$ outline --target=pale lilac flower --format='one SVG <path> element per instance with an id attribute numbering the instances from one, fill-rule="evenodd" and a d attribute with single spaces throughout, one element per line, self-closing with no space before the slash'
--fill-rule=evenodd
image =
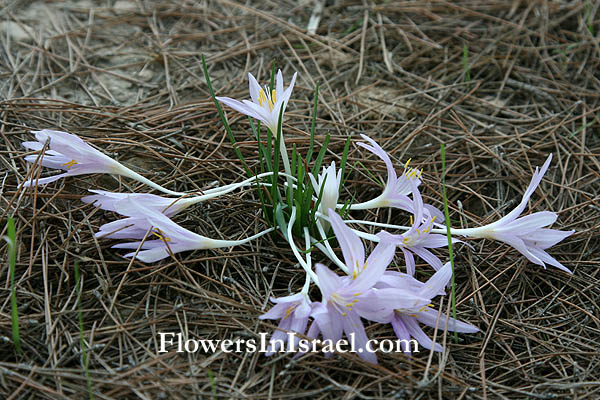
<path id="1" fill-rule="evenodd" d="M 184 209 L 193 203 L 194 198 L 167 198 L 147 193 L 117 193 L 98 190 L 89 190 L 97 194 L 83 197 L 81 200 L 87 203 L 92 203 L 104 210 L 117 212 L 117 203 L 125 199 L 129 199 L 138 204 L 143 204 L 144 208 L 126 208 L 120 207 L 120 210 L 129 212 L 129 214 L 122 214 L 128 217 L 107 223 L 101 226 L 95 236 L 110 239 L 143 239 L 146 235 L 151 227 L 146 217 L 144 209 L 150 209 L 156 212 L 164 214 L 166 217 L 171 218 Z"/>
<path id="2" fill-rule="evenodd" d="M 321 202 L 319 204 L 318 211 L 327 216 L 329 212 L 329 209 L 335 209 L 339 195 L 339 191 L 341 180 L 341 170 L 336 172 L 335 162 L 332 161 L 331 165 L 328 167 L 323 167 L 323 172 L 318 177 L 318 182 L 311 173 L 309 175 L 315 194 L 318 197 L 322 190 Z M 330 225 L 327 221 L 322 220 L 321 223 L 326 233 Z"/>
<path id="3" fill-rule="evenodd" d="M 157 261 L 179 252 L 192 250 L 220 248 L 241 245 L 259 237 L 273 230 L 271 228 L 252 236 L 241 240 L 218 240 L 199 235 L 184 228 L 175 223 L 162 213 L 142 205 L 129 198 L 115 202 L 116 211 L 121 214 L 135 216 L 124 221 L 134 224 L 130 229 L 134 232 L 144 229 L 158 239 L 116 244 L 113 248 L 137 249 L 141 247 L 141 251 L 128 253 L 124 257 L 130 257 L 134 256 L 142 262 L 149 263 Z"/>
<path id="4" fill-rule="evenodd" d="M 27 187 L 33 184 L 42 185 L 55 181 L 64 177 L 95 173 L 107 173 L 129 177 L 161 191 L 175 195 L 182 195 L 182 193 L 175 192 L 158 185 L 119 163 L 88 144 L 77 136 L 66 132 L 45 129 L 40 131 L 32 131 L 36 137 L 37 141 L 22 142 L 23 147 L 36 151 L 41 151 L 49 140 L 48 150 L 42 155 L 30 155 L 25 157 L 26 161 L 33 163 L 41 159 L 41 165 L 50 168 L 66 171 L 65 173 L 39 179 L 33 178 L 23 183 L 21 187 Z"/>
<path id="5" fill-rule="evenodd" d="M 116 212 L 117 210 L 115 205 L 118 201 L 129 198 L 144 205 L 144 207 L 153 209 L 164 214 L 170 218 L 174 216 L 187 207 L 196 199 L 192 198 L 167 198 L 148 193 L 123 193 L 111 192 L 100 190 L 88 190 L 96 194 L 83 197 L 81 200 L 86 203 L 92 204 L 104 210 Z"/>
<path id="6" fill-rule="evenodd" d="M 432 348 L 436 351 L 443 351 L 443 347 L 439 344 L 432 341 L 420 327 L 419 323 L 442 330 L 447 326 L 448 331 L 453 331 L 465 333 L 474 333 L 480 331 L 476 326 L 460 321 L 441 313 L 438 321 L 438 311 L 432 308 L 431 299 L 444 292 L 444 288 L 450 280 L 452 275 L 452 269 L 449 262 L 439 270 L 424 284 L 419 285 L 417 280 L 406 274 L 400 279 L 387 282 L 393 286 L 404 290 L 413 291 L 415 296 L 419 298 L 429 299 L 426 305 L 421 305 L 410 307 L 397 307 L 383 319 L 378 321 L 383 323 L 390 322 L 398 338 L 408 343 L 411 337 L 417 340 L 421 346 L 427 349 Z M 410 354 L 410 346 L 405 346 L 405 352 Z"/>
<path id="7" fill-rule="evenodd" d="M 26 188 L 32 184 L 43 185 L 57 180 L 67 176 L 72 176 L 93 173 L 111 173 L 119 175 L 127 175 L 128 169 L 109 157 L 92 147 L 77 136 L 64 132 L 45 129 L 40 131 L 31 131 L 35 134 L 37 141 L 23 142 L 23 146 L 32 150 L 39 151 L 43 149 L 45 143 L 50 140 L 48 148 L 43 156 L 39 156 L 42 166 L 55 169 L 60 169 L 66 171 L 65 173 L 38 179 L 33 178 L 22 185 Z M 32 163 L 38 159 L 38 155 L 30 155 L 25 157 L 25 160 Z"/>
<path id="8" fill-rule="evenodd" d="M 349 339 L 353 335 L 359 357 L 376 364 L 377 360 L 376 355 L 368 351 L 366 345 L 368 340 L 361 317 L 369 319 L 378 316 L 388 315 L 392 308 L 399 307 L 422 306 L 426 300 L 413 296 L 407 291 L 393 288 L 374 291 L 373 286 L 378 282 L 394 256 L 395 246 L 383 243 L 378 244 L 365 262 L 364 245 L 353 231 L 345 225 L 341 218 L 334 211 L 330 209 L 329 218 L 343 253 L 345 264 L 351 272 L 349 276 L 339 276 L 321 264 L 317 264 L 316 269 L 319 285 L 323 298 L 320 306 L 315 307 L 317 311 L 313 315 L 314 321 L 307 335 L 312 338 L 321 333 L 324 339 L 335 343 L 340 340 L 344 332 Z"/>
<path id="9" fill-rule="evenodd" d="M 297 74 L 298 73 L 294 73 L 290 85 L 284 89 L 283 79 L 281 70 L 279 70 L 276 77 L 276 87 L 271 91 L 267 85 L 263 90 L 252 74 L 248 73 L 251 101 L 247 100 L 240 101 L 226 97 L 216 97 L 216 99 L 237 111 L 252 117 L 263 122 L 273 133 L 277 133 L 279 115 L 284 113 L 293 89 Z"/>
<path id="10" fill-rule="evenodd" d="M 423 201 L 418 189 L 413 182 L 412 195 L 413 199 L 412 203 L 413 215 L 411 218 L 411 227 L 407 231 L 400 235 L 396 235 L 383 231 L 378 235 L 382 241 L 393 243 L 402 250 L 406 263 L 407 273 L 412 276 L 415 271 L 415 262 L 413 253 L 420 257 L 433 267 L 436 271 L 442 268 L 442 263 L 439 258 L 426 249 L 444 247 L 448 245 L 448 240 L 446 235 L 431 233 L 431 230 L 436 217 L 425 213 Z M 459 242 L 459 240 L 453 238 L 452 243 Z"/>
<path id="11" fill-rule="evenodd" d="M 129 217 L 116 220 L 102 225 L 94 236 L 98 238 L 113 239 L 143 239 L 149 232 L 149 230 L 152 226 L 147 220 L 145 216 L 141 217 Z"/>
<path id="12" fill-rule="evenodd" d="M 412 202 L 408 196 L 412 193 L 414 187 L 418 187 L 421 183 L 420 177 L 423 170 L 408 167 L 410 160 L 405 164 L 403 173 L 398 177 L 391 160 L 388 154 L 374 140 L 363 134 L 360 136 L 371 144 L 358 143 L 358 145 L 368 150 L 379 157 L 385 162 L 387 170 L 387 181 L 383 192 L 376 198 L 364 203 L 361 203 L 351 206 L 352 209 L 363 209 L 381 207 L 395 207 L 413 213 Z M 431 205 L 425 204 L 424 207 L 430 215 L 436 216 L 439 221 L 443 221 L 444 217 L 442 212 Z"/>
<path id="13" fill-rule="evenodd" d="M 265 355 L 269 356 L 276 352 L 285 350 L 285 345 L 288 340 L 288 331 L 301 334 L 305 333 L 309 318 L 311 314 L 312 304 L 306 293 L 298 293 L 294 295 L 278 298 L 271 297 L 271 301 L 276 304 L 268 312 L 260 316 L 259 319 L 269 319 L 280 320 L 277 330 L 271 335 L 269 347 Z M 287 348 L 297 349 L 299 338 L 294 335 L 294 343 L 290 344 Z"/>
<path id="14" fill-rule="evenodd" d="M 544 250 L 554 245 L 575 232 L 574 230 L 564 231 L 542 228 L 555 222 L 557 218 L 557 213 L 546 211 L 536 212 L 527 216 L 519 217 L 527 205 L 529 199 L 541 181 L 549 166 L 553 155 L 550 154 L 541 169 L 537 168 L 528 187 L 527 188 L 519 205 L 509 213 L 496 222 L 477 228 L 452 230 L 460 234 L 464 233 L 469 236 L 479 238 L 486 238 L 501 241 L 510 245 L 532 262 L 545 267 L 545 262 L 566 272 L 572 273 L 569 269 L 548 254 Z"/>

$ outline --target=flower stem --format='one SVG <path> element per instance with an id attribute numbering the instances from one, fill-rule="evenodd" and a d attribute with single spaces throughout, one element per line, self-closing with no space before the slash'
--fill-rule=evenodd
<path id="1" fill-rule="evenodd" d="M 319 286 L 318 277 L 306 262 L 302 258 L 293 240 L 292 234 L 292 230 L 296 217 L 296 207 L 292 207 L 292 211 L 290 217 L 290 219 L 287 225 L 287 235 L 288 241 L 293 252 L 300 264 L 305 270 L 312 280 Z"/>

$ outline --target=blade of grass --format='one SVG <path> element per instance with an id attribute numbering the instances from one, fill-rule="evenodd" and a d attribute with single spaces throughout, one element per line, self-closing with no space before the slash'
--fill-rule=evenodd
<path id="1" fill-rule="evenodd" d="M 212 370 L 208 369 L 207 371 L 210 384 L 212 393 L 212 398 L 215 399 L 216 399 L 217 395 L 215 381 L 214 376 Z"/>
<path id="2" fill-rule="evenodd" d="M 213 101 L 217 109 L 217 111 L 224 125 L 229 138 L 232 144 L 233 149 L 239 159 L 242 163 L 249 177 L 254 175 L 251 171 L 247 165 L 243 156 L 240 151 L 236 145 L 236 140 L 229 126 L 224 113 L 216 97 L 215 92 L 212 86 L 208 72 L 204 56 L 202 54 L 201 59 L 205 77 L 210 94 Z"/>
<path id="3" fill-rule="evenodd" d="M 451 284 L 451 301 L 453 317 L 455 319 L 457 318 L 456 311 L 455 288 L 455 281 L 454 264 L 453 251 L 450 222 L 448 204 L 446 190 L 446 169 L 445 148 L 445 144 L 441 143 L 442 172 L 442 188 L 444 208 L 445 221 L 447 232 L 449 255 L 451 266 L 452 271 Z M 457 332 L 454 332 L 455 341 L 458 343 L 458 336 Z"/>
<path id="4" fill-rule="evenodd" d="M 384 188 L 386 184 L 373 174 L 370 171 L 361 161 L 357 161 L 356 164 L 357 165 L 363 168 L 364 172 L 372 178 L 374 182 L 378 183 L 380 187 Z"/>
<path id="5" fill-rule="evenodd" d="M 7 235 L 5 238 L 8 243 L 9 253 L 9 269 L 11 292 L 11 317 L 13 341 L 18 354 L 22 354 L 22 351 L 20 343 L 19 326 L 19 319 L 16 294 L 15 279 L 16 257 L 16 247 L 17 249 L 15 222 L 13 217 L 8 217 Z"/>
<path id="6" fill-rule="evenodd" d="M 94 393 L 93 395 L 91 380 L 89 372 L 88 363 L 87 350 L 84 338 L 83 319 L 81 307 L 81 286 L 79 264 L 78 260 L 75 260 L 74 265 L 77 296 L 77 304 L 79 324 L 80 338 L 80 343 L 83 359 L 84 367 L 87 383 L 88 392 L 90 400 L 94 400 Z"/>
<path id="7" fill-rule="evenodd" d="M 261 169 L 262 167 L 263 161 L 266 165 L 267 171 L 272 171 L 271 162 L 271 157 L 270 153 L 267 153 L 267 150 L 263 144 L 262 144 L 260 132 L 260 120 L 256 127 L 252 118 L 248 117 L 251 129 L 257 139 L 257 143 L 259 148 L 259 154 L 261 165 Z"/>
<path id="8" fill-rule="evenodd" d="M 349 149 L 350 143 L 350 136 L 348 136 L 344 148 L 340 165 L 341 173 L 340 185 L 338 189 L 341 192 L 344 183 L 346 178 L 344 177 L 346 176 L 345 171 Z"/>
<path id="9" fill-rule="evenodd" d="M 315 178 L 319 177 L 318 176 L 322 161 L 324 157 L 330 140 L 330 136 L 328 132 L 325 138 L 324 142 L 320 151 L 317 157 L 313 166 L 312 171 L 311 171 Z"/>
<path id="10" fill-rule="evenodd" d="M 468 48 L 467 43 L 463 44 L 463 59 L 462 59 L 464 71 L 465 71 L 465 80 L 468 84 L 471 81 L 470 70 L 468 63 Z"/>
<path id="11" fill-rule="evenodd" d="M 314 138 L 315 134 L 316 120 L 318 100 L 318 93 L 319 87 L 318 82 L 316 85 L 314 99 L 314 103 L 312 116 L 310 136 L 310 140 L 309 149 L 306 157 L 306 161 L 309 165 L 311 163 L 314 146 Z"/>

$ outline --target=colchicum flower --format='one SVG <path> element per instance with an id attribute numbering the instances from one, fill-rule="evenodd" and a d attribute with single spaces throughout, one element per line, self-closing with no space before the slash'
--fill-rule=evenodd
<path id="1" fill-rule="evenodd" d="M 271 297 L 271 301 L 276 304 L 272 309 L 258 318 L 261 319 L 279 319 L 280 321 L 277 329 L 271 337 L 269 348 L 264 355 L 269 356 L 276 352 L 285 350 L 285 346 L 289 337 L 286 331 L 304 334 L 307 326 L 309 317 L 311 316 L 312 304 L 306 293 L 298 293 L 294 295 L 278 298 Z M 294 336 L 295 343 L 290 344 L 287 348 L 297 349 L 299 338 Z"/>
<path id="2" fill-rule="evenodd" d="M 264 123 L 273 134 L 277 135 L 280 113 L 282 117 L 282 119 L 293 89 L 297 74 L 298 73 L 294 73 L 290 85 L 284 89 L 283 78 L 281 70 L 278 70 L 275 89 L 271 91 L 268 86 L 261 88 L 257 81 L 251 73 L 248 72 L 250 97 L 252 101 L 246 100 L 240 101 L 226 97 L 216 97 L 217 100 L 239 112 L 254 118 Z M 280 152 L 285 172 L 291 176 L 291 169 L 283 135 L 280 137 Z M 292 184 L 288 177 L 288 185 Z"/>
<path id="3" fill-rule="evenodd" d="M 369 201 L 350 206 L 353 210 L 374 208 L 381 207 L 395 207 L 409 212 L 413 212 L 411 199 L 407 196 L 412 193 L 413 187 L 418 187 L 421 183 L 420 177 L 422 172 L 414 168 L 408 168 L 410 160 L 404 166 L 405 170 L 399 178 L 388 154 L 372 139 L 365 135 L 361 135 L 362 138 L 371 144 L 359 143 L 357 144 L 376 155 L 384 161 L 387 169 L 387 181 L 383 192 L 377 197 Z M 443 221 L 444 217 L 442 212 L 431 205 L 425 204 L 424 207 L 430 215 L 435 216 L 438 220 Z"/>
<path id="4" fill-rule="evenodd" d="M 313 338 L 321 333 L 324 339 L 335 343 L 341 339 L 343 332 L 349 338 L 353 337 L 359 357 L 376 364 L 377 360 L 376 355 L 368 351 L 366 345 L 368 340 L 361 317 L 373 320 L 373 316 L 389 314 L 390 307 L 401 307 L 422 306 L 429 301 L 425 299 L 420 299 L 404 290 L 392 289 L 373 290 L 374 285 L 379 281 L 394 256 L 395 246 L 383 243 L 379 243 L 365 262 L 364 248 L 360 239 L 342 220 L 334 211 L 330 209 L 329 217 L 342 251 L 345 263 L 351 273 L 349 276 L 339 276 L 321 264 L 317 264 L 316 269 L 319 285 L 322 295 L 322 302 L 315 307 L 314 321 L 306 335 Z"/>
<path id="5" fill-rule="evenodd" d="M 557 218 L 557 213 L 546 211 L 537 212 L 523 217 L 519 217 L 527 205 L 529 199 L 541 181 L 549 166 L 553 155 L 550 154 L 540 170 L 537 166 L 530 183 L 525 192 L 519 205 L 509 213 L 497 221 L 481 227 L 468 229 L 453 229 L 452 233 L 463 234 L 471 237 L 491 239 L 501 241 L 513 247 L 533 263 L 546 267 L 545 262 L 566 272 L 571 273 L 571 271 L 551 256 L 544 250 L 558 243 L 576 231 L 564 231 L 542 228 L 555 222 Z"/>
<path id="6" fill-rule="evenodd" d="M 273 133 L 277 134 L 278 120 L 282 107 L 284 112 L 292 92 L 297 73 L 294 73 L 290 85 L 284 89 L 283 79 L 281 70 L 279 70 L 276 77 L 276 86 L 274 90 L 270 91 L 268 85 L 263 89 L 252 74 L 248 72 L 250 97 L 252 101 L 246 100 L 240 101 L 226 97 L 216 97 L 217 100 L 239 112 L 252 117 L 264 123 Z"/>
<path id="7" fill-rule="evenodd" d="M 323 172 L 318 177 L 318 182 L 311 173 L 309 175 L 315 194 L 318 197 L 322 189 L 322 194 L 321 201 L 319 205 L 318 211 L 325 215 L 328 215 L 328 209 L 335 209 L 339 195 L 339 189 L 341 181 L 341 170 L 336 172 L 335 162 L 332 161 L 331 165 L 328 167 L 323 167 Z M 321 223 L 326 233 L 330 225 L 327 221 L 322 220 Z"/>
<path id="8" fill-rule="evenodd" d="M 413 183 L 412 194 L 413 199 L 412 203 L 413 215 L 411 217 L 411 228 L 399 236 L 383 231 L 378 235 L 382 241 L 393 243 L 402 250 L 406 263 L 407 273 L 412 276 L 415 271 L 415 262 L 413 253 L 420 257 L 433 267 L 436 271 L 442 268 L 442 263 L 439 258 L 429 251 L 428 248 L 436 248 L 448 246 L 448 240 L 446 235 L 431 233 L 432 226 L 436 218 L 436 216 L 426 215 L 422 198 L 417 187 Z M 452 242 L 454 243 L 460 240 L 452 238 Z"/>
<path id="9" fill-rule="evenodd" d="M 48 150 L 42 155 L 30 155 L 25 157 L 26 161 L 33 163 L 41 159 L 41 165 L 50 168 L 66 171 L 65 173 L 39 179 L 33 178 L 23 183 L 22 187 L 27 187 L 33 184 L 42 185 L 55 181 L 64 177 L 95 173 L 107 173 L 129 177 L 164 192 L 179 195 L 181 194 L 161 187 L 138 174 L 94 148 L 75 135 L 60 131 L 44 129 L 40 131 L 32 131 L 36 137 L 37 141 L 23 142 L 22 146 L 35 151 L 41 151 L 49 140 Z"/>
<path id="10" fill-rule="evenodd" d="M 159 239 L 117 244 L 112 248 L 137 249 L 141 247 L 141 251 L 126 254 L 125 258 L 134 256 L 142 262 L 149 263 L 157 261 L 179 252 L 192 250 L 230 247 L 244 244 L 274 230 L 271 228 L 252 236 L 241 240 L 215 240 L 194 233 L 180 226 L 158 211 L 143 206 L 130 198 L 126 198 L 115 203 L 116 211 L 121 214 L 135 216 L 124 220 L 134 225 L 128 228 L 134 233 L 144 230 L 145 234 L 148 232 Z"/>
<path id="11" fill-rule="evenodd" d="M 83 197 L 81 200 L 86 203 L 93 204 L 103 210 L 117 212 L 116 203 L 121 200 L 129 198 L 144 205 L 144 207 L 149 208 L 162 213 L 171 218 L 191 204 L 194 198 L 167 198 L 148 193 L 123 193 L 111 192 L 100 190 L 88 190 L 96 194 Z"/>
<path id="12" fill-rule="evenodd" d="M 81 200 L 86 203 L 92 203 L 104 210 L 118 212 L 117 208 L 117 204 L 125 199 L 129 199 L 134 202 L 139 204 L 143 204 L 145 209 L 150 209 L 155 212 L 164 214 L 166 217 L 171 218 L 181 211 L 195 202 L 195 198 L 167 198 L 147 193 L 117 193 L 98 190 L 89 190 L 97 194 L 83 197 Z M 122 214 L 129 218 L 121 219 L 102 225 L 95 236 L 110 239 L 143 239 L 146 235 L 151 227 L 147 220 L 145 211 L 140 208 L 126 208 L 120 207 L 120 211 L 129 211 L 129 214 Z"/>
<path id="13" fill-rule="evenodd" d="M 384 323 L 391 322 L 393 329 L 399 339 L 408 342 L 412 336 L 420 345 L 427 349 L 433 348 L 434 351 L 443 351 L 443 347 L 439 344 L 432 341 L 423 331 L 418 323 L 442 330 L 447 326 L 448 331 L 467 333 L 474 333 L 480 331 L 477 327 L 450 317 L 432 308 L 431 299 L 444 292 L 444 288 L 448 283 L 452 275 L 451 264 L 447 263 L 440 269 L 424 284 L 420 283 L 410 276 L 406 275 L 399 279 L 388 280 L 386 285 L 379 285 L 385 287 L 393 287 L 411 291 L 419 298 L 429 299 L 426 304 L 412 307 L 396 307 L 384 318 L 378 321 Z M 406 345 L 405 353 L 410 353 L 410 347 Z"/>

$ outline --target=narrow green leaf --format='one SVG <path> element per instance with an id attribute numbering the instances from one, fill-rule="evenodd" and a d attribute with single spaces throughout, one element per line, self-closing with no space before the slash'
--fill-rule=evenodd
<path id="1" fill-rule="evenodd" d="M 235 153 L 242 163 L 249 177 L 253 176 L 253 174 L 247 165 L 243 156 L 238 148 L 236 144 L 236 140 L 229 126 L 224 113 L 216 97 L 215 92 L 212 86 L 208 72 L 204 56 L 202 54 L 201 59 L 205 77 L 210 94 L 213 101 L 217 109 L 217 111 L 224 125 L 229 138 L 232 144 Z"/>
<path id="2" fill-rule="evenodd" d="M 80 273 L 78 260 L 75 260 L 74 265 L 76 288 L 77 296 L 76 303 L 78 311 L 79 328 L 80 338 L 80 345 L 82 353 L 85 373 L 86 376 L 88 392 L 90 400 L 94 400 L 94 395 L 92 389 L 92 385 L 91 378 L 89 372 L 88 358 L 87 353 L 87 349 L 84 338 L 83 318 L 82 314 L 81 303 L 81 287 L 82 283 L 80 279 Z"/>
<path id="3" fill-rule="evenodd" d="M 446 190 L 446 167 L 445 148 L 445 144 L 441 142 L 442 173 L 442 187 L 444 207 L 445 222 L 447 231 L 446 231 L 448 240 L 449 256 L 452 270 L 451 287 L 451 302 L 452 308 L 453 318 L 457 318 L 456 311 L 455 286 L 454 259 L 453 256 L 453 250 L 451 232 L 448 204 Z M 455 340 L 458 343 L 458 337 L 457 332 L 454 332 Z"/>
<path id="4" fill-rule="evenodd" d="M 207 371 L 210 385 L 211 386 L 212 396 L 213 400 L 216 400 L 217 396 L 215 380 L 213 374 L 212 370 L 208 369 Z"/>
<path id="5" fill-rule="evenodd" d="M 341 172 L 341 176 L 339 190 L 341 192 L 344 183 L 346 178 L 345 169 L 346 166 L 349 149 L 350 143 L 350 136 L 348 136 L 348 137 L 345 144 L 340 165 Z"/>
<path id="6" fill-rule="evenodd" d="M 15 223 L 13 217 L 9 217 L 8 220 L 7 232 L 8 236 L 6 238 L 8 243 L 10 284 L 11 288 L 11 318 L 13 342 L 14 342 L 15 348 L 18 354 L 22 354 L 22 351 L 20 343 L 19 324 L 19 318 L 16 293 L 15 281 L 16 255 L 17 245 Z"/>
<path id="7" fill-rule="evenodd" d="M 314 140 L 316 124 L 317 109 L 318 101 L 318 96 L 319 84 L 317 83 L 316 85 L 314 99 L 314 103 L 312 116 L 310 136 L 310 140 L 309 149 L 306 158 L 307 163 L 310 164 L 312 160 L 312 156 L 314 147 Z"/>
<path id="8" fill-rule="evenodd" d="M 468 47 L 466 43 L 464 43 L 463 46 L 463 68 L 465 72 L 465 80 L 468 84 L 471 81 L 470 70 L 468 63 Z"/>
<path id="9" fill-rule="evenodd" d="M 324 142 L 320 151 L 316 159 L 311 172 L 315 178 L 318 176 L 321 166 L 324 157 L 330 140 L 330 136 L 328 132 L 325 138 Z"/>

